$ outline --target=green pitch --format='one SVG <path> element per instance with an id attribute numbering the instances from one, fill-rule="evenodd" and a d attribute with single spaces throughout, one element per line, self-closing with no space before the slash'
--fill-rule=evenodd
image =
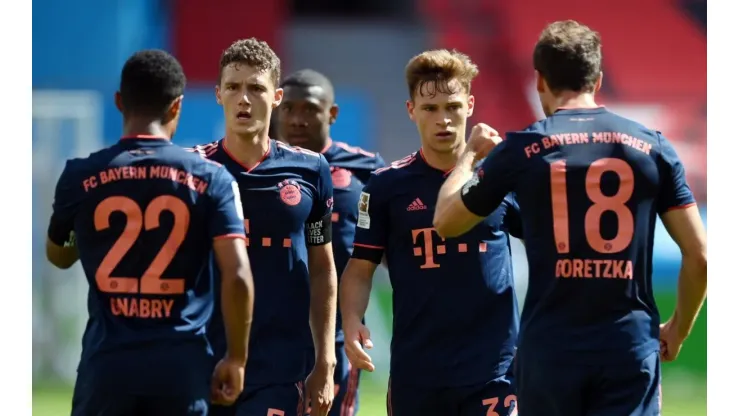
<path id="1" fill-rule="evenodd" d="M 664 385 L 664 416 L 701 416 L 706 415 L 706 389 L 704 380 L 692 378 L 691 382 L 687 381 L 684 376 L 676 375 L 676 381 L 672 381 L 667 373 Z M 33 390 L 33 416 L 66 416 L 70 415 L 71 389 L 67 388 L 41 388 Z M 384 386 L 370 384 L 366 382 L 362 384 L 361 405 L 359 416 L 382 416 L 386 414 Z"/>

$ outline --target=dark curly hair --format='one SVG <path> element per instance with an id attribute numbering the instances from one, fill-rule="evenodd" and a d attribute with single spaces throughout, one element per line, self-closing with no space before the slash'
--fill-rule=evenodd
<path id="1" fill-rule="evenodd" d="M 598 32 L 592 30 L 588 27 L 573 20 L 553 22 L 543 30 L 535 47 L 533 55 L 534 68 L 541 74 L 553 92 L 558 92 L 566 90 L 581 92 L 593 92 L 601 71 L 602 63 L 601 38 Z"/>
<path id="2" fill-rule="evenodd" d="M 186 84 L 186 78 L 182 67 L 178 60 L 165 51 L 152 49 L 139 51 L 134 54 L 127 60 L 122 69 L 119 90 L 124 111 L 129 114 L 164 118 L 169 107 L 176 98 L 183 95 Z"/>
<path id="3" fill-rule="evenodd" d="M 278 85 L 280 78 L 280 60 L 276 54 L 265 41 L 262 41 L 255 38 L 249 38 L 236 41 L 229 46 L 221 55 L 218 82 L 220 83 L 223 70 L 227 66 L 235 63 L 248 65 L 261 71 L 270 71 L 272 81 L 274 86 Z"/>

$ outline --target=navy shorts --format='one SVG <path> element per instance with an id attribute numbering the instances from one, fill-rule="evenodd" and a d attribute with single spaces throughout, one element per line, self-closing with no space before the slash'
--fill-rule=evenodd
<path id="1" fill-rule="evenodd" d="M 504 416 L 511 416 L 516 415 L 517 407 L 517 398 L 514 388 L 513 376 L 508 374 L 481 385 L 458 387 L 427 388 L 416 386 L 406 386 L 393 384 L 389 381 L 387 400 L 387 412 L 389 416 L 395 415 L 402 416 L 414 415 L 435 416 L 485 416 L 493 414 Z"/>
<path id="2" fill-rule="evenodd" d="M 209 416 L 304 416 L 304 389 L 303 382 L 292 383 L 269 385 L 247 385 L 237 401 L 230 407 L 211 405 Z"/>
<path id="3" fill-rule="evenodd" d="M 204 416 L 208 416 L 209 390 L 206 383 L 201 390 L 182 395 L 155 395 L 124 393 L 117 389 L 110 389 L 87 381 L 83 378 L 78 377 L 74 390 L 71 416 Z"/>
<path id="4" fill-rule="evenodd" d="M 181 354 L 157 354 L 157 350 L 149 350 L 101 355 L 92 361 L 80 362 L 72 400 L 72 416 L 208 416 L 208 404 L 210 400 L 210 378 L 212 357 L 185 352 Z M 182 356 L 189 357 L 189 365 L 182 366 Z"/>
<path id="5" fill-rule="evenodd" d="M 529 354 L 519 349 L 515 365 L 520 416 L 537 416 L 541 415 L 556 416 L 651 416 L 660 415 L 660 357 L 657 351 L 641 361 L 632 363 L 612 365 L 590 365 L 567 362 L 538 362 L 536 354 Z"/>

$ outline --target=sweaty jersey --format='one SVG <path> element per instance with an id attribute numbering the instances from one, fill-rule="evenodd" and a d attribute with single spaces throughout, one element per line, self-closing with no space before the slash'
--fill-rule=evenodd
<path id="1" fill-rule="evenodd" d="M 338 277 L 342 274 L 352 253 L 352 246 L 358 215 L 358 203 L 362 189 L 369 179 L 371 172 L 386 165 L 379 154 L 374 154 L 357 147 L 350 146 L 343 142 L 330 141 L 322 152 L 330 166 L 334 193 L 334 205 L 332 217 L 332 236 L 334 260 Z M 340 311 L 337 307 L 336 341 L 342 343 L 344 339 Z"/>
<path id="2" fill-rule="evenodd" d="M 332 182 L 329 166 L 324 157 L 317 153 L 270 140 L 268 150 L 260 162 L 251 168 L 242 165 L 228 150 L 223 139 L 216 142 L 194 148 L 204 156 L 223 164 L 236 179 L 241 193 L 255 293 L 253 320 L 250 334 L 249 357 L 246 370 L 245 384 L 268 384 L 291 383 L 305 379 L 307 366 L 313 359 L 313 344 L 309 323 L 310 294 L 308 260 L 308 247 L 331 243 L 331 216 L 333 203 Z M 217 312 L 209 330 L 217 357 L 225 352 L 226 344 L 222 316 Z"/>
<path id="3" fill-rule="evenodd" d="M 544 359 L 568 359 L 588 363 L 617 363 L 643 359 L 658 348 L 659 316 L 652 289 L 652 255 L 656 214 L 696 203 L 686 182 L 684 169 L 673 147 L 660 133 L 612 113 L 603 107 L 588 109 L 563 109 L 519 132 L 508 133 L 505 141 L 494 149 L 475 176 L 461 189 L 462 200 L 469 210 L 476 215 L 488 215 L 508 193 L 515 190 L 520 205 L 529 264 L 529 285 L 523 312 L 519 349 L 533 351 Z"/>
<path id="4" fill-rule="evenodd" d="M 513 356 L 518 329 L 518 307 L 515 295 L 508 232 L 519 236 L 520 226 L 515 200 L 508 198 L 471 231 L 457 238 L 444 239 L 437 235 L 432 222 L 438 193 L 448 174 L 432 167 L 425 161 L 422 152 L 418 151 L 374 173 L 361 194 L 353 257 L 379 263 L 385 253 L 393 294 L 393 336 L 391 344 L 391 377 L 394 383 L 433 386 L 463 386 L 487 382 L 506 373 Z"/>
<path id="5" fill-rule="evenodd" d="M 96 382 L 121 385 L 121 391 L 164 393 L 175 380 L 187 381 L 186 369 L 204 368 L 206 378 L 212 367 L 212 351 L 204 332 L 213 310 L 213 271 L 209 260 L 212 250 L 212 241 L 217 238 L 245 238 L 236 184 L 225 168 L 188 152 L 165 139 L 146 136 L 123 138 L 116 144 L 83 158 L 68 160 L 57 185 L 48 237 L 57 245 L 76 245 L 81 263 L 90 286 L 88 297 L 89 318 L 84 336 L 80 370 L 107 374 L 106 380 Z"/>

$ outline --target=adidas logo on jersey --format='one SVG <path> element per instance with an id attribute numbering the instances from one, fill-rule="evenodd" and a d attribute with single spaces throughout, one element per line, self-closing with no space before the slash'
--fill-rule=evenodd
<path id="1" fill-rule="evenodd" d="M 417 198 L 407 207 L 407 211 L 413 211 L 426 210 L 427 206 L 418 198 Z"/>

